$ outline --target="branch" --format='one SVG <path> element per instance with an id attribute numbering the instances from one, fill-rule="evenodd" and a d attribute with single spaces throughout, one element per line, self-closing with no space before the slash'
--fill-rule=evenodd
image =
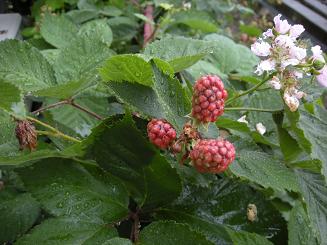
<path id="1" fill-rule="evenodd" d="M 73 99 L 65 99 L 65 100 L 57 102 L 41 108 L 37 110 L 32 112 L 32 114 L 37 115 L 41 112 L 64 105 L 68 104 L 82 111 L 87 113 L 92 116 L 98 119 L 99 120 L 103 120 L 103 118 L 101 116 L 94 112 L 89 110 L 88 108 L 83 107 L 80 105 L 75 103 Z"/>
<path id="2" fill-rule="evenodd" d="M 250 111 L 267 112 L 273 113 L 275 112 L 279 112 L 283 110 L 264 109 L 260 108 L 243 107 L 228 107 L 223 110 L 228 111 Z"/>
<path id="3" fill-rule="evenodd" d="M 89 109 L 86 108 L 81 106 L 82 105 L 77 104 L 73 101 L 72 100 L 69 104 L 74 107 L 89 114 L 90 115 L 98 119 L 99 120 L 103 120 L 103 118 L 99 115 L 94 112 L 89 110 Z"/>
<path id="4" fill-rule="evenodd" d="M 58 107 L 62 105 L 70 103 L 69 102 L 69 100 L 62 100 L 64 101 L 60 101 L 53 104 L 51 104 L 47 106 L 41 108 L 32 112 L 31 113 L 35 115 L 38 115 L 39 113 L 52 108 Z"/>

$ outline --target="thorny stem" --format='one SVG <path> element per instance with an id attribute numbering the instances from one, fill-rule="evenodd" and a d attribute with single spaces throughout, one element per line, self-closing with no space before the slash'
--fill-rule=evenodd
<path id="1" fill-rule="evenodd" d="M 265 112 L 269 112 L 273 113 L 276 112 L 280 112 L 281 110 L 266 109 L 258 108 L 242 107 L 228 107 L 223 110 L 228 111 L 252 111 Z"/>
<path id="2" fill-rule="evenodd" d="M 60 137 L 64 139 L 78 143 L 82 142 L 81 141 L 77 139 L 67 135 L 63 133 L 57 129 L 37 119 L 28 116 L 27 118 L 28 120 L 40 125 L 48 129 L 53 132 L 45 131 L 36 131 L 39 133 L 44 135 L 48 135 L 58 137 Z"/>
<path id="3" fill-rule="evenodd" d="M 230 104 L 232 102 L 240 97 L 241 97 L 254 91 L 261 86 L 266 82 L 271 79 L 272 75 L 269 76 L 251 88 L 239 94 L 237 94 L 233 97 L 227 100 L 225 104 L 226 105 Z"/>
<path id="4" fill-rule="evenodd" d="M 87 113 L 92 116 L 99 120 L 103 120 L 103 118 L 99 115 L 96 113 L 92 111 L 87 108 L 83 107 L 80 105 L 76 103 L 75 103 L 73 99 L 65 99 L 67 100 L 60 101 L 41 108 L 37 110 L 32 112 L 32 114 L 36 115 L 40 113 L 41 112 L 46 111 L 46 110 L 61 106 L 67 104 L 72 106 L 86 113 Z"/>

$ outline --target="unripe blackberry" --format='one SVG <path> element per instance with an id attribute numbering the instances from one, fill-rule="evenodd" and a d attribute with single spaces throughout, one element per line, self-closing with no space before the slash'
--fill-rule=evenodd
<path id="1" fill-rule="evenodd" d="M 192 160 L 194 166 L 199 172 L 203 173 L 207 172 L 208 173 L 219 173 L 225 171 L 228 167 L 231 162 L 235 159 L 235 149 L 232 143 L 228 142 L 227 140 L 205 139 L 198 142 L 190 153 L 190 157 Z"/>
<path id="2" fill-rule="evenodd" d="M 224 84 L 218 76 L 214 75 L 206 75 L 197 80 L 194 86 L 193 96 L 192 101 L 192 116 L 201 122 L 206 123 L 211 122 L 215 122 L 218 116 L 222 115 L 224 111 L 224 102 L 227 98 L 228 95 L 226 90 L 224 88 Z"/>
<path id="3" fill-rule="evenodd" d="M 152 143 L 161 149 L 165 149 L 172 144 L 176 137 L 176 132 L 172 125 L 165 120 L 163 119 L 153 119 L 148 123 L 147 128 L 147 132 L 151 143 Z"/>

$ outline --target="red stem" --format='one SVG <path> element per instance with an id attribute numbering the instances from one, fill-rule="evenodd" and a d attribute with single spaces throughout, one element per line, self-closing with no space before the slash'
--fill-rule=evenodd
<path id="1" fill-rule="evenodd" d="M 152 24 L 148 22 L 145 22 L 144 27 L 144 38 L 143 47 L 147 46 L 146 45 L 151 39 L 153 35 L 154 29 Z M 153 21 L 153 15 L 154 9 L 153 5 L 147 5 L 144 11 L 144 15 L 151 21 Z"/>

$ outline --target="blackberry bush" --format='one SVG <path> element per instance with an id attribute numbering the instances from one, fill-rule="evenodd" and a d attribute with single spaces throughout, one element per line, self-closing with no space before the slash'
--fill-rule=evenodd
<path id="1" fill-rule="evenodd" d="M 131 244 L 148 245 L 185 244 L 189 245 L 240 244 L 262 245 L 325 244 L 327 240 L 327 174 L 326 141 L 327 124 L 326 97 L 323 90 L 327 85 L 326 75 L 327 68 L 324 50 L 316 43 L 300 39 L 306 27 L 301 25 L 292 25 L 280 15 L 273 18 L 255 1 L 218 0 L 212 1 L 94 1 L 82 0 L 56 1 L 38 0 L 23 3 L 35 3 L 28 21 L 32 25 L 22 32 L 25 40 L 0 40 L 0 244 L 31 245 Z M 0 39 L 13 33 L 7 27 L 0 30 Z"/>

